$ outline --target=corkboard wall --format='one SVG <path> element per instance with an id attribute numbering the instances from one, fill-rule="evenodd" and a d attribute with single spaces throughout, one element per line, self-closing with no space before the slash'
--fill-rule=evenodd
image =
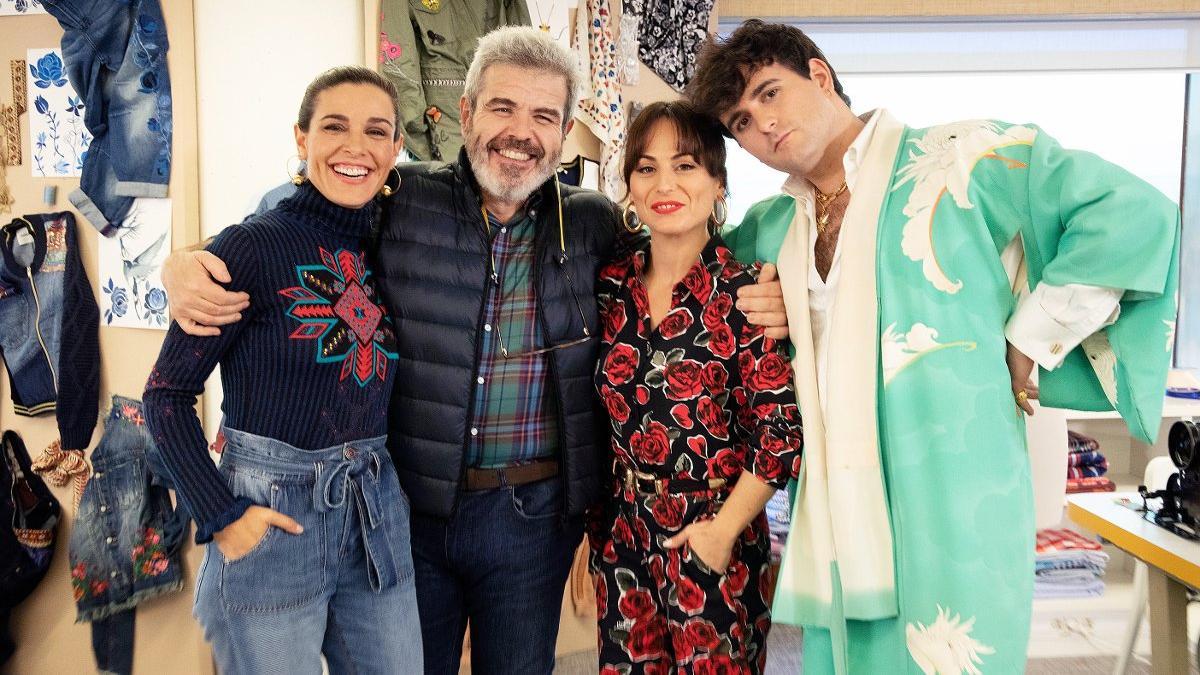
<path id="1" fill-rule="evenodd" d="M 89 624 L 74 624 L 75 613 L 68 567 L 67 543 L 73 523 L 74 509 L 69 488 L 52 488 L 63 506 L 66 517 L 59 527 L 55 553 L 50 572 L 35 592 L 14 613 L 11 629 L 18 647 L 15 655 L 5 666 L 6 673 L 76 673 L 93 671 Z M 173 200 L 173 245 L 180 246 L 195 241 L 198 230 L 194 54 L 192 43 L 192 0 L 171 0 L 162 2 L 171 45 L 168 57 L 172 83 L 174 126 L 173 169 L 169 192 Z M 191 592 L 186 590 L 147 602 L 138 609 L 134 669 L 140 672 L 212 673 L 209 651 L 191 614 Z M 113 393 L 139 398 L 165 332 L 122 328 L 101 328 L 101 411 L 106 413 Z M 16 201 L 12 213 L 0 217 L 5 224 L 15 215 L 72 210 L 66 196 L 78 186 L 78 179 L 36 179 L 31 176 L 27 113 L 21 120 L 24 165 L 8 168 L 8 180 Z M 59 46 L 63 32 L 53 17 L 46 15 L 0 17 L 0 61 L 5 76 L 0 84 L 0 101 L 10 102 L 8 61 L 25 58 L 27 49 Z M 13 415 L 8 378 L 0 376 L 0 427 L 19 432 L 34 457 L 58 435 L 53 415 L 31 418 Z M 76 212 L 83 263 L 96 295 L 98 232 Z M 185 585 L 192 588 L 200 553 L 189 545 Z M 43 186 L 57 186 L 57 201 L 51 207 L 42 203 Z M 92 448 L 101 439 L 102 427 L 99 423 L 92 439 Z"/>

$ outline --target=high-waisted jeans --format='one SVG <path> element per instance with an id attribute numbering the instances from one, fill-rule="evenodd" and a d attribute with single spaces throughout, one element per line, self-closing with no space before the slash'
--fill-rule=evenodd
<path id="1" fill-rule="evenodd" d="M 305 530 L 297 536 L 272 526 L 246 556 L 226 561 L 215 542 L 208 545 L 196 590 L 195 611 L 213 648 L 220 671 L 227 675 L 242 673 L 321 673 L 320 654 L 324 654 L 332 673 L 420 673 L 424 666 L 410 543 L 410 511 L 385 445 L 385 436 L 314 450 L 303 450 L 273 439 L 225 428 L 221 470 L 234 493 L 294 518 Z"/>

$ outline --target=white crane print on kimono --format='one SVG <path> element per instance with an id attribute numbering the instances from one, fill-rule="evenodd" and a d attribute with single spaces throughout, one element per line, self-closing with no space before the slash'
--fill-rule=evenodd
<path id="1" fill-rule="evenodd" d="M 893 191 L 912 180 L 915 184 L 902 213 L 909 218 L 903 229 L 902 250 L 909 259 L 922 263 L 923 274 L 936 289 L 953 295 L 962 288 L 961 280 L 950 281 L 937 260 L 932 231 L 934 216 L 942 198 L 948 192 L 960 209 L 974 209 L 969 194 L 971 175 L 977 162 L 986 158 L 1007 163 L 1010 168 L 1025 168 L 1025 163 L 995 154 L 998 148 L 1018 144 L 1031 145 L 1037 132 L 1032 127 L 1014 126 L 1004 129 L 991 120 L 975 120 L 954 123 L 931 129 L 921 137 L 911 141 L 913 147 L 909 152 L 909 160 L 900 170 Z"/>

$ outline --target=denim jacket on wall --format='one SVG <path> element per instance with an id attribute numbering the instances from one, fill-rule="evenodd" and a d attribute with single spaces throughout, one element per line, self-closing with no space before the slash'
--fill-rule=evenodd
<path id="1" fill-rule="evenodd" d="M 129 212 L 135 197 L 166 197 L 171 165 L 172 101 L 167 62 L 168 38 L 159 0 L 42 0 L 43 7 L 63 26 L 62 51 L 68 79 L 85 105 L 85 126 L 94 137 L 83 161 L 80 188 L 70 195 L 71 201 L 100 232 L 112 237 Z"/>
<path id="2" fill-rule="evenodd" d="M 77 607 L 77 621 L 94 621 L 133 607 L 146 599 L 182 588 L 180 554 L 187 524 L 186 515 L 172 506 L 167 487 L 152 475 L 151 465 L 159 460 L 153 448 L 139 401 L 114 395 L 112 409 L 106 418 L 104 435 L 91 457 L 94 472 L 84 492 L 71 535 L 70 552 L 72 584 Z M 155 467 L 152 474 L 161 475 L 162 467 Z"/>

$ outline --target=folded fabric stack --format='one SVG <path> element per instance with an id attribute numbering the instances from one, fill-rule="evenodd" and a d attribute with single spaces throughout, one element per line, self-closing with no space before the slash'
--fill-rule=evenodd
<path id="1" fill-rule="evenodd" d="M 771 561 L 778 564 L 781 559 L 783 550 L 790 528 L 791 501 L 787 490 L 778 490 L 765 507 L 771 539 Z"/>
<path id="2" fill-rule="evenodd" d="M 1109 558 L 1097 541 L 1067 529 L 1046 529 L 1038 531 L 1036 548 L 1034 598 L 1069 598 L 1101 596 L 1105 587 L 1102 579 Z"/>
<path id="3" fill-rule="evenodd" d="M 1108 466 L 1107 460 L 1100 451 L 1100 447 L 1097 441 L 1072 431 L 1068 431 L 1069 452 L 1068 456 L 1067 479 L 1074 479 L 1103 476 L 1107 472 Z"/>
<path id="4" fill-rule="evenodd" d="M 1110 479 L 1106 477 L 1086 477 L 1084 478 L 1069 478 L 1066 483 L 1066 494 L 1072 494 L 1094 492 L 1112 492 L 1116 491 L 1116 484 Z"/>

